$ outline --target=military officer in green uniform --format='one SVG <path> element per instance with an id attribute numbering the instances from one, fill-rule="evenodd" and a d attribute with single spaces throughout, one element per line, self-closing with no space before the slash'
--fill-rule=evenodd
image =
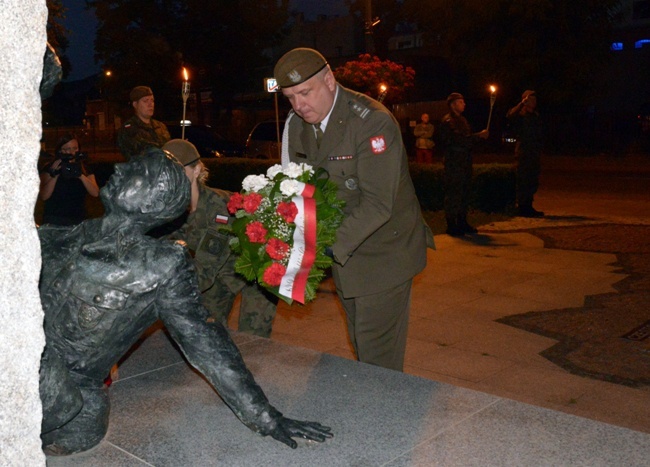
<path id="1" fill-rule="evenodd" d="M 409 315 L 412 279 L 426 266 L 427 243 L 433 247 L 433 238 L 424 222 L 408 169 L 407 157 L 399 126 L 390 112 L 379 102 L 339 85 L 324 57 L 316 49 L 298 48 L 287 52 L 276 64 L 274 74 L 283 93 L 293 108 L 285 124 L 282 162 L 306 163 L 327 170 L 330 178 L 338 187 L 338 196 L 346 202 L 344 220 L 337 232 L 337 240 L 328 251 L 334 259 L 333 273 L 338 295 L 346 312 L 349 334 L 359 361 L 401 371 L 403 366 Z"/>
<path id="2" fill-rule="evenodd" d="M 277 297 L 255 283 L 250 283 L 234 271 L 236 256 L 229 247 L 230 236 L 221 229 L 233 221 L 226 208 L 231 192 L 210 188 L 205 185 L 208 173 L 195 146 L 190 142 L 179 139 L 173 139 L 166 143 L 162 148 L 175 156 L 185 166 L 185 172 L 191 183 L 191 196 L 190 211 L 185 224 L 166 238 L 184 241 L 194 254 L 194 263 L 197 271 L 203 304 L 210 312 L 212 320 L 221 322 L 225 326 L 237 295 L 241 292 L 241 300 L 238 330 L 263 337 L 270 337 L 277 304 Z"/>
<path id="3" fill-rule="evenodd" d="M 149 147 L 162 147 L 166 142 L 170 140 L 170 135 L 165 124 L 157 120 L 153 119 L 154 109 L 154 97 L 151 88 L 144 86 L 135 86 L 130 93 L 130 100 L 134 110 L 134 115 L 129 119 L 125 123 L 118 133 L 118 146 L 120 151 L 127 161 L 135 155 L 139 154 Z"/>

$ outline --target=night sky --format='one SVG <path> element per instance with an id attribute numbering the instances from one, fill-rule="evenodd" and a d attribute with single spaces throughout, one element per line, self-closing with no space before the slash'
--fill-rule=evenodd
<path id="1" fill-rule="evenodd" d="M 66 18 L 63 22 L 64 26 L 70 31 L 68 36 L 70 43 L 66 53 L 71 62 L 72 68 L 70 75 L 65 80 L 70 81 L 81 79 L 94 74 L 100 71 L 100 67 L 94 63 L 94 39 L 96 31 L 97 22 L 94 13 L 94 9 L 90 10 L 85 10 L 85 2 L 82 0 L 63 0 L 62 3 L 67 10 L 65 13 Z"/>
<path id="2" fill-rule="evenodd" d="M 70 45 L 66 52 L 72 66 L 71 72 L 65 81 L 72 81 L 82 79 L 100 71 L 100 66 L 94 63 L 94 39 L 96 31 L 97 21 L 94 14 L 94 9 L 86 10 L 84 0 L 62 0 L 63 6 L 67 9 L 63 23 L 69 31 L 69 37 Z M 293 9 L 304 12 L 307 19 L 313 19 L 320 14 L 345 16 L 348 11 L 344 0 L 297 0 L 292 0 L 291 5 Z"/>

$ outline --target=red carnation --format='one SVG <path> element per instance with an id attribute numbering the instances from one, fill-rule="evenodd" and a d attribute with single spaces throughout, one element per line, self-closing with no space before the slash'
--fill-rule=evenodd
<path id="1" fill-rule="evenodd" d="M 264 272 L 263 275 L 263 281 L 270 286 L 279 286 L 281 283 L 281 281 L 286 272 L 286 268 L 282 264 L 273 262 Z"/>
<path id="2" fill-rule="evenodd" d="M 290 247 L 287 243 L 275 238 L 271 238 L 265 248 L 266 252 L 272 259 L 277 260 L 282 260 L 286 256 L 290 249 Z"/>
<path id="3" fill-rule="evenodd" d="M 245 196 L 243 200 L 243 208 L 247 213 L 252 214 L 256 211 L 263 199 L 261 195 L 257 193 L 253 192 Z"/>
<path id="4" fill-rule="evenodd" d="M 236 213 L 236 211 L 243 208 L 243 196 L 239 193 L 234 193 L 230 198 L 227 204 L 227 207 L 228 211 L 232 214 Z"/>
<path id="5" fill-rule="evenodd" d="M 290 201 L 291 202 L 280 202 L 277 207 L 276 212 L 281 216 L 282 216 L 287 223 L 293 223 L 298 213 L 298 210 L 294 202 Z"/>
<path id="6" fill-rule="evenodd" d="M 267 232 L 262 223 L 258 221 L 254 221 L 246 225 L 246 234 L 248 238 L 251 243 L 264 243 Z"/>

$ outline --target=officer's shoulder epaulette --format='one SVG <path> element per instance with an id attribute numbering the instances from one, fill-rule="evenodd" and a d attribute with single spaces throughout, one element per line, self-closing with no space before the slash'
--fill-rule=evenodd
<path id="1" fill-rule="evenodd" d="M 360 118 L 365 119 L 372 111 L 372 109 L 355 99 L 352 99 L 348 101 L 351 111 L 360 117 Z"/>

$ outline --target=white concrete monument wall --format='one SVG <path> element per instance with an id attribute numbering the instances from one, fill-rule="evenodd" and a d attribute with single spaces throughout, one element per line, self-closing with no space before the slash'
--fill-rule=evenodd
<path id="1" fill-rule="evenodd" d="M 41 134 L 41 105 L 39 87 L 47 38 L 46 33 L 47 8 L 45 0 L 2 0 L 0 7 L 0 164 L 0 421 L 0 466 L 30 466 L 46 465 L 40 442 L 41 409 L 38 374 L 40 358 L 44 345 L 43 316 L 38 290 L 38 280 L 40 268 L 40 248 L 33 215 L 39 185 L 37 167 Z"/>

